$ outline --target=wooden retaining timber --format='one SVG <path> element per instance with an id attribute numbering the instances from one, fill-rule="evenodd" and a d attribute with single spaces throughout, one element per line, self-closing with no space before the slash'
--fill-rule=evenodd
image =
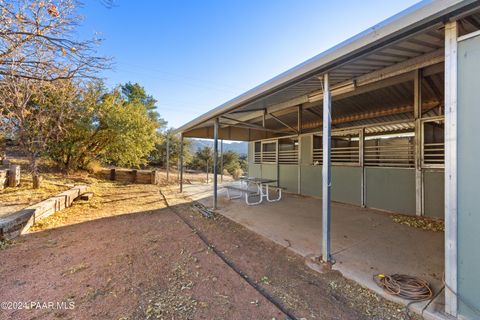
<path id="1" fill-rule="evenodd" d="M 0 167 L 0 190 L 1 190 L 7 187 L 15 187 L 19 186 L 20 182 L 20 166 L 18 165 L 11 165 L 3 159 L 3 163 Z"/>
<path id="2" fill-rule="evenodd" d="M 160 181 L 160 176 L 159 171 L 155 170 L 145 170 L 127 169 L 123 169 L 114 168 L 110 169 L 103 169 L 97 174 L 100 178 L 127 183 L 148 184 L 158 184 Z"/>
<path id="3" fill-rule="evenodd" d="M 71 206 L 74 200 L 82 194 L 86 192 L 88 187 L 85 184 L 80 186 L 76 186 L 53 197 L 19 211 L 12 215 L 2 219 L 0 219 L 0 240 L 10 240 L 26 232 L 34 223 L 51 215 L 63 209 Z"/>
<path id="4" fill-rule="evenodd" d="M 8 170 L 8 186 L 11 187 L 18 187 L 20 184 L 21 175 L 20 170 L 20 166 L 18 165 L 10 165 L 9 169 Z"/>
<path id="5" fill-rule="evenodd" d="M 0 169 L 0 191 L 8 186 L 8 170 L 4 169 Z"/>

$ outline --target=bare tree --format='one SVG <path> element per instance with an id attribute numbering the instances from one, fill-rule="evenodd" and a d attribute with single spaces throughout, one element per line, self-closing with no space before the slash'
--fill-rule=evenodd
<path id="1" fill-rule="evenodd" d="M 38 159 L 45 151 L 47 145 L 56 139 L 63 130 L 63 125 L 72 112 L 79 81 L 95 77 L 98 71 L 109 67 L 110 59 L 97 56 L 95 48 L 99 39 L 79 40 L 75 37 L 75 31 L 82 18 L 75 12 L 78 4 L 75 0 L 20 0 L 14 1 L 0 0 L 0 128 L 17 138 L 23 150 L 29 154 L 31 167 L 34 181 L 39 181 Z"/>
<path id="2" fill-rule="evenodd" d="M 44 81 L 13 77 L 4 77 L 0 84 L 0 90 L 4 103 L 2 127 L 15 136 L 21 148 L 28 154 L 30 162 L 34 188 L 38 188 L 40 183 L 38 160 L 46 150 L 49 144 L 60 140 L 64 132 L 65 124 L 74 119 L 79 93 L 79 86 L 71 80 Z"/>
<path id="3" fill-rule="evenodd" d="M 14 1 L 0 0 L 0 75 L 5 75 L 37 80 L 45 80 L 68 79 L 75 77 L 91 77 L 97 70 L 109 67 L 109 59 L 97 56 L 95 48 L 100 43 L 100 39 L 95 38 L 86 40 L 78 40 L 74 32 L 83 18 L 75 12 L 79 2 L 72 0 L 42 0 L 38 1 L 32 0 L 20 0 Z"/>

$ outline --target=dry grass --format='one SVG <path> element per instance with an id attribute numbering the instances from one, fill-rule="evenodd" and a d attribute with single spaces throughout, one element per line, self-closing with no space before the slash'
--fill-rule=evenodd
<path id="1" fill-rule="evenodd" d="M 392 220 L 396 223 L 401 224 L 420 229 L 430 231 L 439 232 L 443 232 L 445 228 L 444 222 L 443 220 L 424 217 L 411 216 L 407 215 L 397 214 L 392 216 Z"/>
<path id="2" fill-rule="evenodd" d="M 89 178 L 89 191 L 94 193 L 94 196 L 88 201 L 79 200 L 75 201 L 75 205 L 58 212 L 51 216 L 38 222 L 30 228 L 30 231 L 38 231 L 53 228 L 60 226 L 78 223 L 96 219 L 129 213 L 148 211 L 165 207 L 164 201 L 160 196 L 159 187 L 155 185 L 131 184 L 125 184 L 112 181 Z"/>
<path id="3" fill-rule="evenodd" d="M 60 175 L 52 174 L 47 174 L 43 175 L 43 180 L 40 189 L 32 189 L 32 178 L 28 175 L 22 174 L 20 186 L 16 188 L 6 188 L 0 191 L 0 202 L 3 206 L 0 206 L 0 215 L 14 212 L 41 201 L 47 199 L 52 196 L 68 189 L 71 188 L 73 181 L 64 178 Z"/>
<path id="4" fill-rule="evenodd" d="M 6 249 L 8 247 L 14 244 L 15 243 L 11 240 L 0 240 L 0 250 Z"/>
<path id="5" fill-rule="evenodd" d="M 68 275 L 70 275 L 86 269 L 88 268 L 88 265 L 84 263 L 80 263 L 82 264 L 75 265 L 63 271 L 62 274 L 63 276 Z"/>
<path id="6" fill-rule="evenodd" d="M 41 187 L 37 189 L 33 189 L 33 185 L 31 173 L 29 170 L 29 163 L 27 159 L 23 158 L 10 159 L 12 164 L 21 165 L 21 177 L 20 186 L 15 188 L 6 188 L 0 191 L 0 216 L 4 216 L 49 198 L 72 187 L 75 184 L 89 184 L 90 180 L 87 175 L 82 173 L 69 176 L 60 173 L 53 163 L 43 160 L 39 162 L 42 180 Z"/>

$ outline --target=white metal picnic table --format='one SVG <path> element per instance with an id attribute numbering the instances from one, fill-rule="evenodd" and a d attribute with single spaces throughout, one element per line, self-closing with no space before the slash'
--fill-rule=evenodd
<path id="1" fill-rule="evenodd" d="M 273 179 L 250 177 L 241 177 L 240 179 L 241 183 L 245 183 L 245 189 L 243 189 L 245 192 L 245 200 L 248 205 L 256 205 L 262 203 L 265 198 L 269 202 L 275 202 L 281 200 L 282 194 L 282 189 L 276 186 L 272 187 L 278 192 L 277 198 L 273 199 L 270 198 L 270 194 L 269 189 L 272 184 L 276 184 L 277 180 Z M 255 194 L 259 196 L 259 200 L 255 202 L 250 202 L 248 198 L 248 193 L 251 185 L 255 185 L 256 192 Z"/>

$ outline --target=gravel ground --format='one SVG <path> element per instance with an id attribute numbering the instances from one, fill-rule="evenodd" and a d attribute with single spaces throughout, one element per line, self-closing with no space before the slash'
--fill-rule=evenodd
<path id="1" fill-rule="evenodd" d="M 256 290 L 213 252 L 212 247 L 218 250 L 241 271 L 298 319 L 404 319 L 403 308 L 387 301 L 341 276 L 338 272 L 319 274 L 305 266 L 303 258 L 221 216 L 208 220 L 185 199 L 180 198 L 171 188 L 161 188 L 171 207 L 167 207 L 158 186 L 125 185 L 108 182 L 99 182 L 94 185 L 95 197 L 89 202 L 81 202 L 50 217 L 33 227 L 35 231 L 13 242 L 0 245 L 0 301 L 25 302 L 30 309 L 15 310 L 6 308 L 0 310 L 0 319 L 248 319 L 287 319 L 280 309 Z M 207 246 L 198 236 L 198 231 L 205 236 L 211 247 Z M 47 302 L 64 302 L 61 306 L 48 307 Z M 193 225 L 196 231 L 192 230 L 181 218 Z"/>

